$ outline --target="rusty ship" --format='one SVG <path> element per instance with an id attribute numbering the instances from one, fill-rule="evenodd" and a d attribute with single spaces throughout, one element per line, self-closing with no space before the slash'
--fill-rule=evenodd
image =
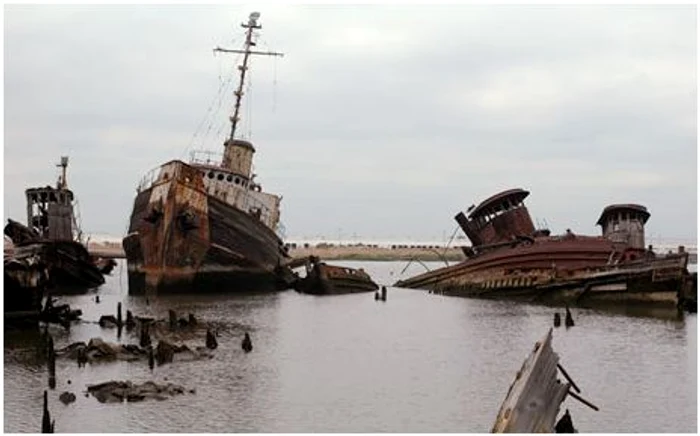
<path id="1" fill-rule="evenodd" d="M 127 234 L 122 242 L 127 261 L 129 289 L 130 295 L 147 293 L 272 291 L 288 288 L 291 271 L 283 265 L 288 258 L 285 247 L 277 232 L 280 219 L 280 196 L 263 191 L 252 172 L 253 156 L 256 150 L 250 141 L 239 138 L 236 130 L 240 117 L 244 84 L 250 55 L 282 56 L 282 53 L 257 51 L 252 49 L 256 44 L 254 32 L 261 28 L 258 21 L 260 14 L 253 11 L 246 23 L 240 24 L 246 30 L 243 50 L 230 50 L 216 47 L 215 51 L 242 54 L 242 62 L 238 67 L 240 78 L 235 95 L 234 112 L 230 118 L 231 126 L 230 134 L 224 142 L 224 151 L 220 159 L 199 160 L 193 155 L 189 163 L 178 160 L 169 161 L 147 174 L 138 186 Z"/>
<path id="2" fill-rule="evenodd" d="M 75 200 L 73 191 L 68 188 L 67 177 L 68 157 L 63 155 L 59 164 L 60 172 L 56 186 L 32 187 L 25 190 L 27 210 L 27 226 L 10 218 L 4 229 L 7 248 L 4 254 L 4 299 L 6 311 L 36 310 L 46 289 L 50 289 L 54 292 L 75 291 L 84 291 L 95 288 L 103 284 L 105 280 L 94 259 L 85 247 L 75 211 Z"/>
<path id="3" fill-rule="evenodd" d="M 362 268 L 358 269 L 332 265 L 322 262 L 317 256 L 310 256 L 305 264 L 305 276 L 295 281 L 294 286 L 295 290 L 301 293 L 321 295 L 341 294 L 367 292 L 374 292 L 380 288 Z"/>
<path id="4" fill-rule="evenodd" d="M 604 208 L 596 224 L 602 226 L 602 236 L 578 235 L 568 229 L 564 235 L 551 235 L 548 229 L 536 229 L 524 201 L 530 192 L 518 188 L 503 191 L 456 215 L 455 219 L 473 245 L 463 248 L 466 259 L 456 264 L 434 270 L 397 282 L 397 287 L 420 288 L 443 294 L 473 297 L 519 299 L 529 301 L 585 305 L 589 303 L 642 303 L 682 305 L 696 294 L 695 281 L 687 269 L 688 254 L 681 246 L 678 253 L 659 255 L 654 252 L 652 246 L 646 247 L 644 232 L 650 214 L 646 207 L 636 204 L 614 204 Z"/>

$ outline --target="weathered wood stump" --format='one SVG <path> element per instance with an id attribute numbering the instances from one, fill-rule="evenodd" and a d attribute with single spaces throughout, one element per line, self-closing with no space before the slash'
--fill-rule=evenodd
<path id="1" fill-rule="evenodd" d="M 174 354 L 176 350 L 175 346 L 164 340 L 160 340 L 156 348 L 155 355 L 155 359 L 158 365 L 161 365 L 167 363 L 171 363 L 173 360 Z"/>
<path id="2" fill-rule="evenodd" d="M 206 336 L 206 347 L 210 349 L 216 349 L 218 345 L 215 335 L 210 331 L 212 330 L 207 329 Z"/>
<path id="3" fill-rule="evenodd" d="M 380 296 L 379 292 L 375 292 L 374 298 L 375 300 L 376 301 L 380 300 Z"/>
<path id="4" fill-rule="evenodd" d="M 198 324 L 197 320 L 194 315 L 195 314 L 189 313 L 188 316 L 188 325 L 192 327 L 197 325 Z"/>
<path id="5" fill-rule="evenodd" d="M 565 326 L 568 328 L 574 326 L 574 323 L 573 318 L 568 306 L 566 306 Z"/>
<path id="6" fill-rule="evenodd" d="M 387 291 L 386 286 L 382 286 L 381 291 L 381 299 L 382 301 L 386 301 L 387 297 Z"/>
<path id="7" fill-rule="evenodd" d="M 76 401 L 76 395 L 72 393 L 65 391 L 59 396 L 59 400 L 66 405 L 67 405 L 75 401 Z"/>
<path id="8" fill-rule="evenodd" d="M 129 309 L 126 312 L 126 327 L 127 331 L 128 331 L 132 330 L 135 326 L 136 324 L 132 313 Z"/>
<path id="9" fill-rule="evenodd" d="M 559 313 L 557 311 L 554 315 L 554 327 L 560 327 L 561 323 L 561 318 Z"/>
<path id="10" fill-rule="evenodd" d="M 176 329 L 178 325 L 177 313 L 173 310 L 172 309 L 168 311 L 169 315 L 169 328 L 172 330 Z"/>
<path id="11" fill-rule="evenodd" d="M 251 351 L 252 351 L 253 347 L 251 339 L 248 333 L 247 331 L 242 342 L 242 349 L 247 353 Z"/>
<path id="12" fill-rule="evenodd" d="M 149 369 L 152 370 L 154 369 L 155 363 L 154 355 L 154 351 L 152 346 L 149 346 L 148 349 L 148 361 Z"/>
<path id="13" fill-rule="evenodd" d="M 147 347 L 151 345 L 151 340 L 149 332 L 149 324 L 145 322 L 142 322 L 141 325 L 140 337 L 140 341 L 139 343 L 142 348 L 143 348 Z"/>

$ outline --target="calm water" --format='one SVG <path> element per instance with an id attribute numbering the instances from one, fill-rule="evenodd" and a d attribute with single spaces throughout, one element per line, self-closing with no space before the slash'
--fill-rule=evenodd
<path id="1" fill-rule="evenodd" d="M 59 432 L 488 432 L 513 378 L 535 343 L 550 328 L 554 308 L 430 295 L 422 291 L 389 288 L 387 303 L 375 302 L 372 294 L 320 297 L 302 295 L 289 291 L 271 295 L 161 298 L 146 307 L 144 299 L 126 295 L 126 274 L 122 264 L 98 291 L 102 303 L 94 303 L 94 293 L 61 298 L 84 312 L 83 322 L 67 333 L 60 328 L 51 328 L 57 348 L 96 336 L 117 342 L 115 329 L 100 329 L 95 323 L 101 314 L 115 313 L 117 300 L 137 315 L 153 315 L 166 319 L 168 308 L 195 313 L 200 320 L 217 324 L 220 329 L 219 345 L 212 360 L 166 364 L 150 372 L 145 362 L 93 364 L 79 370 L 74 360 L 57 360 L 58 387 L 50 393 L 49 407 Z M 583 396 L 601 408 L 598 413 L 569 398 L 563 404 L 570 409 L 575 426 L 582 432 L 697 432 L 697 316 L 678 318 L 666 312 L 627 315 L 575 309 L 576 327 L 554 329 L 554 347 L 568 372 L 581 388 Z M 5 332 L 4 367 L 4 431 L 9 432 L 36 432 L 40 430 L 43 391 L 47 385 L 46 368 L 36 356 L 37 334 Z M 159 401 L 104 405 L 83 394 L 87 384 L 112 380 L 165 380 L 196 389 L 196 393 Z M 366 269 L 379 283 L 394 283 L 406 262 L 333 262 Z M 239 347 L 243 330 L 250 330 L 255 349 L 246 355 Z M 66 390 L 77 394 L 77 401 L 67 406 L 58 401 L 58 395 Z M 421 271 L 422 266 L 413 263 L 404 276 Z M 136 343 L 135 338 L 122 335 L 122 341 Z M 192 345 L 204 345 L 204 337 Z"/>

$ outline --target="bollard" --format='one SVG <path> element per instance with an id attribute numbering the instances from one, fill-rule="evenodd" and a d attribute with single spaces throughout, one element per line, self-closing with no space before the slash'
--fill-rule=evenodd
<path id="1" fill-rule="evenodd" d="M 567 305 L 566 307 L 565 326 L 568 328 L 574 326 L 574 323 L 572 315 Z"/>
<path id="2" fill-rule="evenodd" d="M 48 337 L 47 355 L 48 359 L 47 363 L 48 367 L 49 378 L 48 380 L 50 389 L 55 389 L 56 385 L 55 366 L 55 354 L 53 338 L 50 334 Z"/>
<path id="3" fill-rule="evenodd" d="M 171 309 L 170 311 L 169 309 L 169 326 L 171 330 L 175 329 L 177 326 L 177 315 L 175 311 Z"/>
<path id="4" fill-rule="evenodd" d="M 251 339 L 248 333 L 247 331 L 242 342 L 242 349 L 247 353 L 251 351 L 252 351 L 253 347 Z"/>
<path id="5" fill-rule="evenodd" d="M 559 313 L 557 311 L 554 315 L 554 327 L 560 327 L 561 323 L 561 318 Z"/>
<path id="6" fill-rule="evenodd" d="M 207 328 L 206 337 L 206 347 L 210 349 L 216 349 L 218 345 L 216 338 L 212 332 L 208 329 Z"/>
<path id="7" fill-rule="evenodd" d="M 42 419 L 42 428 L 41 433 L 53 433 L 53 425 L 51 422 L 50 414 L 48 408 L 48 393 L 45 389 L 44 392 L 43 412 Z"/>
<path id="8" fill-rule="evenodd" d="M 381 291 L 381 300 L 386 302 L 387 292 L 386 286 L 382 286 Z"/>

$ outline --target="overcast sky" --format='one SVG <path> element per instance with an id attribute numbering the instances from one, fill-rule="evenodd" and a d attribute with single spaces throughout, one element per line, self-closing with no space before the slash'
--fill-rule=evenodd
<path id="1" fill-rule="evenodd" d="M 454 214 L 501 190 L 520 187 L 532 192 L 526 202 L 533 218 L 559 233 L 570 227 L 576 233 L 600 234 L 595 224 L 603 207 L 611 203 L 641 203 L 652 213 L 646 229 L 650 239 L 693 240 L 697 238 L 697 71 L 695 6 L 523 6 L 309 6 L 185 5 L 111 6 L 5 6 L 4 22 L 4 215 L 25 222 L 24 188 L 55 183 L 60 155 L 70 155 L 69 184 L 79 200 L 83 230 L 89 233 L 125 234 L 138 180 L 149 170 L 173 158 L 187 159 L 190 149 L 222 151 L 232 102 L 237 55 L 213 55 L 214 46 L 239 48 L 244 38 L 240 25 L 254 9 L 261 12 L 260 49 L 285 52 L 284 58 L 256 57 L 251 64 L 251 88 L 244 103 L 243 130 L 256 145 L 255 170 L 264 190 L 282 195 L 282 220 L 288 236 L 403 239 L 448 238 L 455 229 Z"/>

